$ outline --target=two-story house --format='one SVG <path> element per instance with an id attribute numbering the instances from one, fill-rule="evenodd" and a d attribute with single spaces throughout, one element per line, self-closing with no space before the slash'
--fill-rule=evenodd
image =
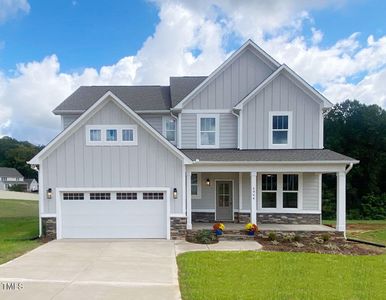
<path id="1" fill-rule="evenodd" d="M 20 172 L 14 168 L 2 167 L 0 167 L 0 190 L 7 190 L 14 185 L 18 185 L 23 184 L 24 178 L 22 174 L 20 174 Z"/>
<path id="2" fill-rule="evenodd" d="M 322 201 L 322 173 L 334 173 L 337 177 L 337 231 L 345 231 L 345 206 L 346 174 L 357 161 L 351 158 L 323 148 L 323 115 L 332 104 L 288 67 L 280 64 L 250 40 L 207 77 L 170 77 L 170 86 L 90 86 L 80 87 L 53 111 L 62 118 L 63 131 L 28 163 L 39 169 L 40 217 L 44 235 L 49 231 L 62 238 L 175 238 L 180 236 L 196 222 L 228 221 L 233 222 L 320 224 Z"/>

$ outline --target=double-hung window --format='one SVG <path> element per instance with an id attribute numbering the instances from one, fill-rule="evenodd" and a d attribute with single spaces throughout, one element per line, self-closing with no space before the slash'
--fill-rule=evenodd
<path id="1" fill-rule="evenodd" d="M 167 140 L 173 143 L 174 145 L 176 142 L 176 119 L 175 119 L 171 117 L 163 117 L 163 134 Z"/>
<path id="2" fill-rule="evenodd" d="M 283 174 L 283 208 L 298 208 L 298 193 L 299 179 L 297 174 Z"/>
<path id="3" fill-rule="evenodd" d="M 291 133 L 292 113 L 290 112 L 269 112 L 269 138 L 270 148 L 292 148 L 292 131 Z"/>
<path id="4" fill-rule="evenodd" d="M 197 116 L 197 122 L 198 144 L 198 148 L 219 148 L 219 119 L 218 115 L 210 115 L 202 114 Z"/>
<path id="5" fill-rule="evenodd" d="M 263 174 L 262 177 L 262 208 L 276 208 L 277 206 L 277 174 Z"/>

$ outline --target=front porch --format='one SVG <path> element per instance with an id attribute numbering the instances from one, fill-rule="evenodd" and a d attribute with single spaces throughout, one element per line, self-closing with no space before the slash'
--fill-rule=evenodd
<path id="1" fill-rule="evenodd" d="M 258 231 L 277 231 L 300 232 L 329 232 L 336 230 L 332 227 L 319 224 L 258 224 Z M 225 227 L 225 231 L 244 231 L 245 224 L 235 223 L 224 223 Z M 206 229 L 212 229 L 213 223 L 192 223 L 192 231 L 196 231 Z"/>

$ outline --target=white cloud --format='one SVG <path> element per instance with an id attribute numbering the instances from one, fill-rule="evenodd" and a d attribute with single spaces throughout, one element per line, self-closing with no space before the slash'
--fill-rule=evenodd
<path id="1" fill-rule="evenodd" d="M 170 0 L 153 2 L 158 6 L 160 20 L 155 30 L 135 55 L 124 57 L 115 64 L 98 69 L 88 68 L 79 73 L 64 73 L 60 71 L 59 59 L 53 54 L 40 61 L 17 65 L 17 75 L 10 77 L 0 74 L 0 134 L 7 134 L 39 143 L 45 143 L 59 131 L 59 119 L 51 114 L 52 109 L 80 85 L 117 84 L 167 84 L 169 76 L 178 75 L 207 75 L 217 67 L 229 54 L 229 45 L 239 44 L 248 38 L 252 38 L 280 62 L 287 64 L 312 84 L 319 85 L 333 102 L 350 98 L 386 106 L 384 82 L 386 78 L 386 36 L 378 38 L 369 35 L 366 45 L 359 42 L 360 33 L 354 33 L 329 47 L 321 47 L 324 34 L 312 20 L 312 11 L 335 5 L 336 1 L 261 1 L 185 1 Z M 302 36 L 303 26 L 310 26 L 311 37 Z M 344 1 L 340 1 L 339 5 L 344 5 Z M 352 83 L 353 77 L 358 83 Z"/>
<path id="2" fill-rule="evenodd" d="M 14 17 L 20 13 L 29 13 L 30 9 L 30 4 L 29 6 L 28 0 L 0 0 L 0 23 L 2 23 L 9 19 L 10 19 Z"/>

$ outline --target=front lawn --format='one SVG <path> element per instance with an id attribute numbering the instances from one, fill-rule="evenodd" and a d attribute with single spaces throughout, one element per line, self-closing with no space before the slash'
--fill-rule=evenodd
<path id="1" fill-rule="evenodd" d="M 179 279 L 182 298 L 186 300 L 201 299 L 304 299 L 386 299 L 385 276 L 386 255 L 370 256 L 349 256 L 305 253 L 265 252 L 197 252 L 183 254 L 177 257 L 179 272 Z"/>
<path id="2" fill-rule="evenodd" d="M 40 241 L 35 239 L 37 238 L 39 233 L 38 226 L 38 201 L 22 200 L 8 200 L 0 199 L 0 264 L 19 256 L 28 251 L 40 245 Z"/>
<path id="3" fill-rule="evenodd" d="M 362 240 L 378 243 L 386 245 L 386 220 L 347 220 L 347 237 L 350 237 Z M 323 220 L 323 224 L 335 226 L 335 220 Z"/>

